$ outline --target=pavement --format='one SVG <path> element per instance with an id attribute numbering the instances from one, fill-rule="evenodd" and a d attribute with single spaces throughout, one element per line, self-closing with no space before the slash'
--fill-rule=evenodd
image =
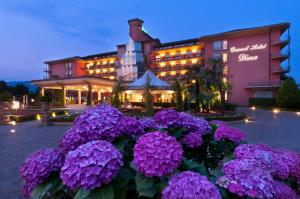
<path id="1" fill-rule="evenodd" d="M 20 123 L 15 126 L 0 126 L 0 199 L 17 199 L 22 198 L 21 191 L 23 182 L 19 175 L 20 166 L 29 154 L 41 148 L 57 147 L 59 139 L 70 126 L 62 126 L 38 127 L 38 121 Z M 230 122 L 231 126 L 237 127 L 246 132 L 248 137 L 249 143 L 264 143 L 276 148 L 281 148 L 283 147 L 300 152 L 300 116 L 297 116 L 296 113 L 290 112 L 280 112 L 275 115 L 272 111 L 262 110 L 252 110 L 248 108 L 240 108 L 237 110 L 248 114 L 248 122 L 243 121 L 235 122 Z"/>

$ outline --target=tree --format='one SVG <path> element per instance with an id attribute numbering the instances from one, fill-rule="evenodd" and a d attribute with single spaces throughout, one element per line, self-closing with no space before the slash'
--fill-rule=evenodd
<path id="1" fill-rule="evenodd" d="M 27 95 L 29 94 L 29 90 L 28 87 L 27 87 L 22 84 L 17 84 L 17 85 L 13 87 L 9 87 L 9 89 L 8 89 L 13 95 L 20 96 Z"/>
<path id="2" fill-rule="evenodd" d="M 285 80 L 279 89 L 276 99 L 277 104 L 281 107 L 284 108 L 299 108 L 300 106 L 300 92 L 295 81 L 294 80 L 290 78 Z"/>
<path id="3" fill-rule="evenodd" d="M 125 87 L 124 82 L 122 77 L 119 77 L 117 81 L 114 85 L 111 95 L 110 99 L 111 101 L 111 103 L 114 107 L 119 108 L 121 104 L 121 94 L 123 90 L 124 92 Z"/>
<path id="4" fill-rule="evenodd" d="M 0 93 L 6 90 L 7 88 L 7 83 L 4 81 L 0 81 Z"/>
<path id="5" fill-rule="evenodd" d="M 188 68 L 187 72 L 184 76 L 183 78 L 184 84 L 188 92 L 195 100 L 195 109 L 198 113 L 200 111 L 201 93 L 201 85 L 202 83 L 203 85 L 206 74 L 206 71 L 203 65 L 193 65 Z"/>
<path id="6" fill-rule="evenodd" d="M 11 101 L 13 97 L 11 93 L 8 91 L 2 91 L 4 92 L 0 93 L 0 102 L 10 102 Z"/>
<path id="7" fill-rule="evenodd" d="M 146 103 L 145 106 L 145 112 L 147 116 L 153 116 L 154 114 L 153 101 L 153 97 L 151 93 L 151 81 L 149 75 L 147 75 L 146 81 L 144 94 L 145 98 L 146 101 L 144 102 Z"/>
<path id="8" fill-rule="evenodd" d="M 174 80 L 173 87 L 174 91 L 175 89 L 176 103 L 178 112 L 179 111 L 183 111 L 183 97 L 182 99 L 183 89 L 181 83 L 179 79 L 175 78 Z"/>
<path id="9" fill-rule="evenodd" d="M 224 81 L 225 76 L 224 73 L 224 67 L 225 67 L 222 59 L 220 58 L 211 58 L 213 59 L 209 59 L 208 63 L 210 64 L 210 68 L 208 78 L 208 82 L 217 89 L 220 95 L 220 106 L 222 114 L 226 113 L 225 112 L 225 93 L 230 90 L 230 85 L 229 83 Z"/>

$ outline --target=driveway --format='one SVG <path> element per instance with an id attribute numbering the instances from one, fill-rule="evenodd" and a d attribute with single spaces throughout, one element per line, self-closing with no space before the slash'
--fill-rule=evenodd
<path id="1" fill-rule="evenodd" d="M 65 126 L 38 127 L 38 121 L 17 124 L 15 127 L 9 126 L 0 126 L 0 190 L 0 198 L 15 199 L 22 198 L 21 193 L 22 181 L 19 175 L 19 169 L 25 158 L 31 153 L 41 148 L 53 147 L 57 147 L 59 139 L 69 127 Z M 278 148 L 283 147 L 300 152 L 300 118 L 295 113 L 289 112 L 280 112 L 275 115 L 272 111 L 260 110 L 253 110 L 246 108 L 239 108 L 239 111 L 245 112 L 249 117 L 249 122 L 245 123 L 244 121 L 236 122 L 230 122 L 231 126 L 237 127 L 246 132 L 250 143 L 265 143 L 273 147 Z M 15 132 L 10 131 L 15 128 Z"/>

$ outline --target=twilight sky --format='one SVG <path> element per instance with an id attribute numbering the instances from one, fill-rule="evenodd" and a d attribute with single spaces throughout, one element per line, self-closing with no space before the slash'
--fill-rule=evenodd
<path id="1" fill-rule="evenodd" d="M 164 42 L 187 39 L 234 29 L 252 27 L 283 22 L 288 22 L 292 24 L 290 32 L 292 38 L 291 49 L 291 65 L 292 69 L 290 75 L 296 78 L 300 84 L 300 61 L 299 57 L 300 51 L 300 0 L 254 0 L 248 1 L 244 0 L 210 1 L 188 0 L 184 1 L 176 0 L 169 1 L 155 0 L 111 0 L 107 1 L 101 0 L 0 0 L 0 61 L 0 80 L 10 81 L 15 80 L 25 80 L 42 79 L 44 75 L 43 70 L 43 61 L 77 55 L 80 56 L 116 50 L 116 45 L 126 43 L 128 36 L 128 27 L 127 20 L 136 17 L 143 19 L 145 28 L 152 37 L 157 38 Z"/>

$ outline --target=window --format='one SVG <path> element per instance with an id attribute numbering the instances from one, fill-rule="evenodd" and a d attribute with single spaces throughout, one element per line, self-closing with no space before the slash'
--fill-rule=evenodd
<path id="1" fill-rule="evenodd" d="M 214 53 L 214 58 L 216 59 L 220 59 L 221 58 L 221 54 L 219 53 Z"/>
<path id="2" fill-rule="evenodd" d="M 229 70 L 228 67 L 229 66 L 224 66 L 223 73 L 226 77 L 227 76 L 229 71 L 227 70 Z"/>
<path id="3" fill-rule="evenodd" d="M 228 57 L 227 53 L 223 53 L 222 60 L 223 58 L 223 63 L 226 63 L 228 61 Z"/>
<path id="4" fill-rule="evenodd" d="M 217 41 L 213 42 L 213 46 L 214 50 L 227 50 L 228 46 L 228 44 L 227 40 L 220 40 L 222 41 Z"/>
<path id="5" fill-rule="evenodd" d="M 73 63 L 69 62 L 65 64 L 66 69 L 71 69 L 72 68 L 72 64 Z"/>
<path id="6" fill-rule="evenodd" d="M 72 72 L 73 71 L 69 70 L 67 72 L 66 70 L 66 75 L 67 77 L 72 76 Z"/>

